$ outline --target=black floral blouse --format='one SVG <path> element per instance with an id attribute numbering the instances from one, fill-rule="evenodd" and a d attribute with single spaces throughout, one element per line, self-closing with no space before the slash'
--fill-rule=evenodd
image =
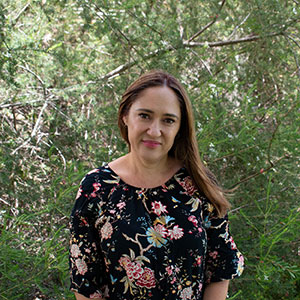
<path id="1" fill-rule="evenodd" d="M 138 299 L 198 299 L 202 299 L 205 284 L 233 278 L 240 275 L 243 270 L 243 257 L 237 249 L 228 229 L 228 218 L 216 218 L 215 210 L 204 195 L 196 189 L 186 169 L 182 168 L 163 185 L 155 188 L 138 188 L 127 184 L 107 165 L 90 172 L 82 181 L 72 213 L 70 223 L 71 229 L 70 252 L 71 290 L 90 298 L 121 300 Z"/>

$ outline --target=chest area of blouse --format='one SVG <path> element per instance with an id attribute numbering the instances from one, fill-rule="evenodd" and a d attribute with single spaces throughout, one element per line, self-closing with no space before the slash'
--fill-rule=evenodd
<path id="1" fill-rule="evenodd" d="M 139 251 L 144 255 L 147 251 L 154 251 L 158 252 L 173 251 L 179 252 L 184 251 L 193 251 L 200 248 L 204 253 L 206 249 L 206 244 L 205 215 L 203 215 L 203 199 L 186 193 L 182 190 L 170 187 L 165 189 L 156 190 L 134 189 L 134 190 L 125 187 L 113 188 L 108 192 L 106 196 L 101 198 L 99 216 L 96 222 L 96 226 L 101 240 L 103 250 L 124 248 L 125 244 Z"/>

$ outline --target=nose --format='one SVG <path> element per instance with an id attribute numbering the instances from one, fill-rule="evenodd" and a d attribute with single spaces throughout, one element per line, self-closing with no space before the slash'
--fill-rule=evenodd
<path id="1" fill-rule="evenodd" d="M 152 137 L 159 137 L 161 134 L 161 130 L 160 125 L 158 120 L 153 120 L 149 126 L 148 131 L 147 129 L 147 134 Z"/>

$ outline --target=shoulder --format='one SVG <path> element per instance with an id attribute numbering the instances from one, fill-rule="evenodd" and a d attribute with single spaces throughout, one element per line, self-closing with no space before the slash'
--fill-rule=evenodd
<path id="1" fill-rule="evenodd" d="M 108 192 L 117 184 L 118 184 L 118 180 L 106 164 L 105 166 L 98 168 L 92 170 L 85 175 L 81 182 L 77 193 L 76 198 L 75 204 L 71 215 L 78 213 L 81 215 L 97 214 L 98 204 L 104 196 Z M 101 199 L 99 197 L 101 194 Z"/>
<path id="2" fill-rule="evenodd" d="M 101 167 L 97 168 L 96 168 L 90 171 L 85 175 L 80 184 L 80 188 L 85 191 L 87 192 L 91 192 L 95 191 L 95 188 L 99 189 L 100 187 L 104 187 L 108 185 L 114 184 L 118 184 L 119 180 L 118 176 L 113 172 L 107 164 Z"/>

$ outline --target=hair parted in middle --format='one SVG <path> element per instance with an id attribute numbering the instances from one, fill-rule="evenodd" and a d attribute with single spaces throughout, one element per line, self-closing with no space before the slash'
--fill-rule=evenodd
<path id="1" fill-rule="evenodd" d="M 148 88 L 160 86 L 165 86 L 169 88 L 175 93 L 180 104 L 181 116 L 181 124 L 173 145 L 169 152 L 169 155 L 182 162 L 186 168 L 197 188 L 204 193 L 214 206 L 219 216 L 225 215 L 230 206 L 229 201 L 225 198 L 223 189 L 218 185 L 212 173 L 204 165 L 200 158 L 196 136 L 192 105 L 184 88 L 176 78 L 164 71 L 160 70 L 153 70 L 141 76 L 129 86 L 123 95 L 119 108 L 118 115 L 118 125 L 122 136 L 128 145 L 130 152 L 130 144 L 128 138 L 128 133 L 127 126 L 124 124 L 123 117 L 127 115 L 133 102 L 138 98 L 142 91 Z"/>

